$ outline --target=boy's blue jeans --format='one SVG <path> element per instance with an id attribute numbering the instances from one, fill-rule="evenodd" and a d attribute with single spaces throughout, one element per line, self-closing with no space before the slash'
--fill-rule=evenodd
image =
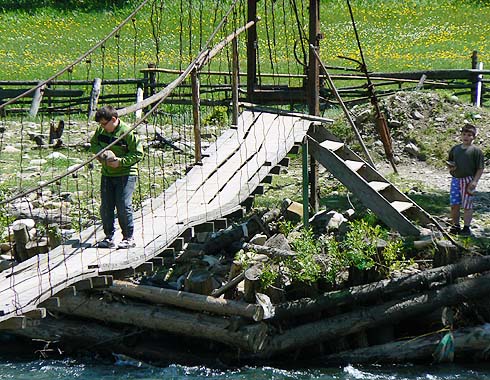
<path id="1" fill-rule="evenodd" d="M 113 238 L 115 231 L 114 221 L 115 217 L 115 208 L 117 211 L 117 218 L 122 232 L 123 238 L 132 238 L 134 230 L 133 216 L 132 195 L 135 188 L 136 180 L 136 176 L 125 176 L 115 177 L 101 176 L 101 183 L 100 187 L 101 195 L 101 202 L 100 211 L 104 232 L 106 237 Z"/>

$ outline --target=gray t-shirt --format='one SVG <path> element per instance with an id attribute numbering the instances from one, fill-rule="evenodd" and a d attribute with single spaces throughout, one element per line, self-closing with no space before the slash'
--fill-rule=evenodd
<path id="1" fill-rule="evenodd" d="M 482 150 L 475 145 L 471 145 L 465 148 L 462 143 L 451 148 L 449 155 L 449 161 L 454 161 L 456 168 L 453 173 L 452 171 L 452 176 L 457 178 L 472 177 L 475 175 L 477 170 L 484 168 L 484 156 Z"/>

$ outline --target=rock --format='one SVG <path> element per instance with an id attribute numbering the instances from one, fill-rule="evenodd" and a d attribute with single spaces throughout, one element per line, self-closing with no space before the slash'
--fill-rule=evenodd
<path id="1" fill-rule="evenodd" d="M 263 234 L 256 234 L 251 238 L 249 242 L 252 244 L 260 245 L 264 245 L 267 240 L 267 236 Z"/>
<path id="2" fill-rule="evenodd" d="M 424 119 L 424 117 L 419 111 L 415 110 L 416 111 L 413 111 L 412 115 L 411 115 L 413 119 L 418 120 Z"/>
<path id="3" fill-rule="evenodd" d="M 407 143 L 404 148 L 404 151 L 411 155 L 411 156 L 416 157 L 419 155 L 420 151 L 420 150 L 414 143 L 410 142 L 411 143 Z"/>

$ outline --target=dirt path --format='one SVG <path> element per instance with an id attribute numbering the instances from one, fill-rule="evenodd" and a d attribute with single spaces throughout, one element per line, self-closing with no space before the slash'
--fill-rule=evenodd
<path id="1" fill-rule="evenodd" d="M 432 190 L 447 194 L 449 203 L 449 189 L 451 177 L 447 171 L 430 166 L 418 160 L 402 163 L 397 166 L 398 173 L 403 182 L 416 184 L 430 192 Z M 490 238 L 490 171 L 487 170 L 481 177 L 477 190 L 477 195 L 474 206 L 474 220 L 472 226 L 473 233 L 477 237 Z M 388 164 L 380 164 L 377 169 L 385 176 L 390 176 L 393 172 L 392 167 Z M 439 218 L 448 219 L 450 215 L 437 215 Z"/>

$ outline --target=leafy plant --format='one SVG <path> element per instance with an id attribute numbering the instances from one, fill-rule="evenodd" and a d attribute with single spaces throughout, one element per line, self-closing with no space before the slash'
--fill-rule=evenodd
<path id="1" fill-rule="evenodd" d="M 285 262 L 292 279 L 301 282 L 309 284 L 316 282 L 320 277 L 322 273 L 322 269 L 314 257 L 321 252 L 321 247 L 320 242 L 316 240 L 311 229 L 303 228 L 300 233 L 300 236 L 292 242 L 292 246 L 297 255 L 294 257 L 289 259 Z"/>

